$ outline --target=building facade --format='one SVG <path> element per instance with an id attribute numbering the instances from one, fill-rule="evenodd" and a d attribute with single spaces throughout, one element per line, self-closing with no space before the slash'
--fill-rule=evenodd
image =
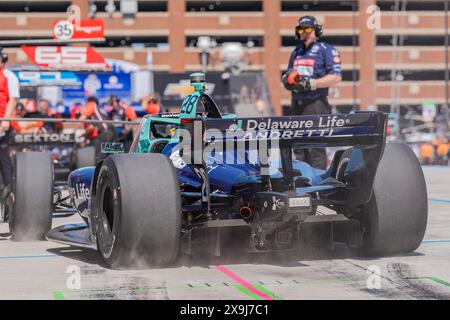
<path id="1" fill-rule="evenodd" d="M 282 114 L 282 107 L 290 104 L 288 91 L 283 88 L 280 79 L 282 71 L 286 69 L 289 55 L 295 45 L 294 28 L 299 17 L 306 14 L 313 14 L 324 26 L 324 40 L 333 44 L 340 50 L 343 64 L 343 82 L 330 93 L 330 102 L 339 108 L 364 110 L 371 106 L 387 109 L 394 105 L 418 106 L 427 101 L 443 106 L 446 100 L 445 79 L 446 58 L 444 1 L 369 0 L 339 1 L 325 0 L 303 1 L 281 0 L 166 0 L 149 0 L 137 1 L 137 13 L 131 15 L 120 12 L 121 1 L 96 1 L 84 0 L 62 1 L 0 1 L 0 40 L 51 37 L 54 20 L 66 18 L 66 8 L 72 4 L 79 5 L 84 18 L 93 17 L 105 20 L 106 43 L 92 45 L 106 57 L 133 62 L 143 67 L 147 67 L 149 52 L 152 56 L 154 70 L 164 72 L 187 72 L 200 70 L 200 49 L 195 45 L 199 36 L 211 36 L 219 46 L 222 42 L 241 42 L 245 48 L 245 59 L 250 70 L 264 70 L 269 86 L 272 103 L 277 114 Z M 11 64 L 27 64 L 27 58 L 16 48 L 8 48 Z M 208 69 L 221 71 L 222 65 L 217 47 L 212 49 Z"/>

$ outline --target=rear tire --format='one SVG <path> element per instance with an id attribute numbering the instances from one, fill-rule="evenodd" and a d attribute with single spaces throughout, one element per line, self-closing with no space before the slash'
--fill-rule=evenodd
<path id="1" fill-rule="evenodd" d="M 13 207 L 9 219 L 9 224 L 12 241 L 31 241 L 43 239 L 46 233 L 50 230 L 51 226 L 53 210 L 53 167 L 51 159 L 47 153 L 35 152 L 27 152 L 25 153 L 17 153 L 15 157 L 13 180 Z"/>
<path id="2" fill-rule="evenodd" d="M 398 143 L 388 143 L 385 148 L 383 156 L 378 166 L 375 178 L 372 197 L 368 204 L 363 207 L 363 224 L 365 231 L 363 237 L 363 245 L 360 253 L 367 256 L 378 256 L 410 253 L 419 247 L 423 239 L 427 223 L 428 202 L 425 179 L 419 162 L 415 154 L 407 145 Z"/>
<path id="3" fill-rule="evenodd" d="M 95 147 L 91 146 L 81 148 L 76 151 L 76 167 L 77 169 L 85 167 L 90 167 L 95 166 L 96 162 L 96 152 Z"/>
<path id="4" fill-rule="evenodd" d="M 173 262 L 177 257 L 180 239 L 181 219 L 181 199 L 179 185 L 174 167 L 167 157 L 159 154 L 122 154 L 109 156 L 103 163 L 99 170 L 94 196 L 95 202 L 92 211 L 93 225 L 97 238 L 97 246 L 100 254 L 109 268 L 137 268 L 161 266 L 165 266 Z"/>

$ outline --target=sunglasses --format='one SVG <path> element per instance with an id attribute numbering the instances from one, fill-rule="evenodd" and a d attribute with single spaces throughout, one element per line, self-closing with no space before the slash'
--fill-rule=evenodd
<path id="1" fill-rule="evenodd" d="M 305 27 L 303 28 L 299 28 L 298 27 L 297 32 L 301 34 L 306 33 L 311 33 L 314 29 L 311 27 Z"/>

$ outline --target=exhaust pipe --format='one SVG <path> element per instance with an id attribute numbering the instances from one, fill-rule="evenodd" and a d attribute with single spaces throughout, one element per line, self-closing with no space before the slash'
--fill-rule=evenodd
<path id="1" fill-rule="evenodd" d="M 242 206 L 239 212 L 242 218 L 246 219 L 250 219 L 251 218 L 253 214 L 253 210 L 250 207 L 246 206 Z"/>

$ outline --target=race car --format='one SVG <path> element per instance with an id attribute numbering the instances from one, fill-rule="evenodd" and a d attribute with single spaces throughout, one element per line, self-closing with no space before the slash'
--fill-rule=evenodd
<path id="1" fill-rule="evenodd" d="M 86 145 L 85 129 L 76 129 L 68 128 L 60 131 L 53 132 L 44 130 L 39 130 L 35 132 L 15 132 L 10 134 L 8 143 L 10 151 L 13 153 L 17 152 L 34 151 L 46 152 L 50 154 L 54 167 L 54 173 L 57 180 L 62 181 L 67 180 L 68 174 L 75 169 L 91 165 L 95 165 L 95 151 L 94 147 Z"/>
<path id="2" fill-rule="evenodd" d="M 166 266 L 174 262 L 180 251 L 191 253 L 200 236 L 209 240 L 199 249 L 221 255 L 221 239 L 224 234 L 244 236 L 240 248 L 250 252 L 296 251 L 304 244 L 312 246 L 329 246 L 336 242 L 344 242 L 357 253 L 370 256 L 404 254 L 414 251 L 421 244 L 427 224 L 427 193 L 423 173 L 414 152 L 404 144 L 386 143 L 387 115 L 380 112 L 358 112 L 342 115 L 319 115 L 249 118 L 238 118 L 234 115 L 222 114 L 212 98 L 205 93 L 205 74 L 191 74 L 191 84 L 195 90 L 185 98 L 179 112 L 147 116 L 141 122 L 139 132 L 128 153 L 120 153 L 120 145 L 110 143 L 103 146 L 104 151 L 113 153 L 94 167 L 81 168 L 72 172 L 68 179 L 72 203 L 85 223 L 59 226 L 49 231 L 51 223 L 52 197 L 48 191 L 52 185 L 52 166 L 49 156 L 39 153 L 23 153 L 16 156 L 14 191 L 15 206 L 10 224 L 13 240 L 45 239 L 71 245 L 96 249 L 108 267 L 115 268 Z M 306 163 L 293 159 L 293 148 L 338 147 L 349 147 L 336 152 L 327 170 L 316 169 Z M 333 214 L 322 214 L 320 207 L 327 207 Z"/>
<path id="3" fill-rule="evenodd" d="M 12 158 L 17 154 L 27 153 L 31 151 L 47 154 L 50 159 L 52 167 L 53 187 L 48 191 L 52 193 L 53 202 L 52 209 L 55 217 L 65 217 L 76 213 L 69 201 L 66 181 L 70 172 L 75 169 L 91 165 L 95 165 L 95 149 L 91 146 L 85 146 L 84 130 L 79 130 L 65 129 L 59 132 L 48 132 L 39 130 L 34 132 L 16 132 L 8 134 L 7 138 L 8 146 Z M 8 222 L 13 205 L 14 193 L 2 193 L 0 196 L 0 223 Z M 1 175 L 0 176 L 0 189 L 5 190 Z M 27 169 L 29 173 L 36 174 L 33 170 Z"/>

